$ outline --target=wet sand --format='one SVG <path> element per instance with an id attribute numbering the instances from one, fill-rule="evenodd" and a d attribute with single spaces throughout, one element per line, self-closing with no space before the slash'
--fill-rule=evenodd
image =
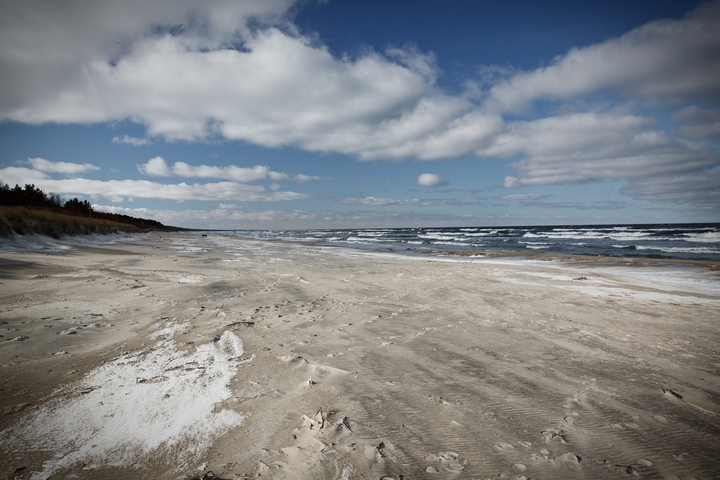
<path id="1" fill-rule="evenodd" d="M 259 478 L 294 479 L 468 478 L 597 479 L 659 478 L 720 478 L 720 333 L 720 294 L 691 292 L 620 277 L 582 264 L 503 264 L 383 255 L 276 242 L 247 241 L 234 245 L 223 237 L 183 233 L 155 234 L 110 246 L 74 247 L 60 254 L 0 252 L 0 474 L 5 478 Z"/>

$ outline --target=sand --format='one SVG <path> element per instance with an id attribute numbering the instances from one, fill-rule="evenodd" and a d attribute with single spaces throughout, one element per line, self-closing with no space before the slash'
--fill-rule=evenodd
<path id="1" fill-rule="evenodd" d="M 74 245 L 57 253 L 0 252 L 0 474 L 5 478 L 149 478 L 399 479 L 512 478 L 549 479 L 720 478 L 720 295 L 710 275 L 702 292 L 652 281 L 652 272 L 625 278 L 617 268 L 575 263 L 502 261 L 498 259 L 407 257 L 277 242 L 233 241 L 218 235 L 154 233 L 104 246 Z"/>

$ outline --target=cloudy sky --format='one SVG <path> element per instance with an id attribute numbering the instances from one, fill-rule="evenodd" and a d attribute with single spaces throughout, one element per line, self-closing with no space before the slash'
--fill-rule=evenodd
<path id="1" fill-rule="evenodd" d="M 0 181 L 13 185 L 32 183 L 48 192 L 89 200 L 98 209 L 155 219 L 170 225 L 200 228 L 301 228 L 699 222 L 720 222 L 720 2 L 636 0 L 594 2 L 505 0 L 233 0 L 92 0 L 2 0 L 0 24 Z"/>

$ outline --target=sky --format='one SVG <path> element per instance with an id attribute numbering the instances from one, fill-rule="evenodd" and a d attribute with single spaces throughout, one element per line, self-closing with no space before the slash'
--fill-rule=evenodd
<path id="1" fill-rule="evenodd" d="M 238 0 L 125 0 L 0 0 L 0 181 L 11 185 L 33 184 L 47 192 L 92 202 L 94 209 L 159 220 L 167 225 L 206 229 L 260 229 L 552 225 L 720 222 L 720 1 L 633 0 L 594 2 L 505 0 Z"/>

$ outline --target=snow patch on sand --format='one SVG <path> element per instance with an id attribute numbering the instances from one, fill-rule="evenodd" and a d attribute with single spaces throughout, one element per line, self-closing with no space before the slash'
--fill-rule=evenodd
<path id="1" fill-rule="evenodd" d="M 182 352 L 172 337 L 188 327 L 189 323 L 167 323 L 150 336 L 158 341 L 147 350 L 126 354 L 93 370 L 79 382 L 65 388 L 60 392 L 65 398 L 34 413 L 21 424 L 0 434 L 0 443 L 15 449 L 27 448 L 51 451 L 55 456 L 44 463 L 42 471 L 33 473 L 32 479 L 46 479 L 59 470 L 81 462 L 91 467 L 106 465 L 131 466 L 164 455 L 169 463 L 182 469 L 199 460 L 216 439 L 241 423 L 245 417 L 235 411 L 216 408 L 216 404 L 232 396 L 228 385 L 244 361 L 239 361 L 245 350 L 242 340 L 228 330 L 213 341 L 198 347 L 195 352 Z"/>

